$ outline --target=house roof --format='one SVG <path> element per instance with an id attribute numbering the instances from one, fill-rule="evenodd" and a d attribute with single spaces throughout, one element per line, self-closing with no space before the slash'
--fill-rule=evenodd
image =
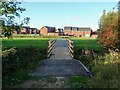
<path id="1" fill-rule="evenodd" d="M 48 29 L 48 33 L 51 32 L 55 32 L 56 31 L 55 27 L 47 26 L 43 26 L 46 27 Z"/>
<path id="2" fill-rule="evenodd" d="M 22 26 L 22 28 L 31 28 L 28 26 Z"/>
<path id="3" fill-rule="evenodd" d="M 72 30 L 78 30 L 78 27 L 72 27 Z"/>
<path id="4" fill-rule="evenodd" d="M 58 32 L 60 33 L 64 32 L 62 28 L 58 28 Z"/>
<path id="5" fill-rule="evenodd" d="M 64 30 L 62 28 L 58 28 L 58 30 Z"/>
<path id="6" fill-rule="evenodd" d="M 64 27 L 64 30 L 72 30 L 72 27 L 68 26 Z"/>
<path id="7" fill-rule="evenodd" d="M 36 30 L 37 30 L 37 28 L 31 28 L 29 29 Z"/>
<path id="8" fill-rule="evenodd" d="M 26 28 L 27 32 L 29 32 L 30 28 L 29 26 L 22 26 L 22 28 Z"/>
<path id="9" fill-rule="evenodd" d="M 91 28 L 87 27 L 73 27 L 67 26 L 63 28 L 65 29 L 63 30 L 71 30 L 84 31 L 91 31 Z"/>
<path id="10" fill-rule="evenodd" d="M 78 28 L 78 31 L 91 31 L 91 28 L 83 27 L 85 28 Z"/>

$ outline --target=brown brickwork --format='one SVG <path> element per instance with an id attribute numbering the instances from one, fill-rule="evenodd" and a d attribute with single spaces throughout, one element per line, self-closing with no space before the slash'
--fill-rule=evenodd
<path id="1" fill-rule="evenodd" d="M 30 29 L 30 34 L 32 34 L 32 29 Z"/>
<path id="2" fill-rule="evenodd" d="M 26 34 L 27 32 L 26 28 L 23 28 L 19 31 L 23 34 L 23 33 Z"/>
<path id="3" fill-rule="evenodd" d="M 46 27 L 42 27 L 40 30 L 40 34 L 43 35 L 56 36 L 58 36 L 58 32 L 57 34 L 56 31 L 55 27 L 49 27 L 45 26 Z"/>
<path id="4" fill-rule="evenodd" d="M 82 28 L 72 27 L 68 26 L 70 27 L 64 27 L 64 35 L 72 36 L 79 37 L 90 37 L 92 32 L 93 31 L 89 28 Z"/>
<path id="5" fill-rule="evenodd" d="M 43 35 L 48 35 L 48 29 L 46 27 L 42 27 L 40 30 L 40 34 Z"/>

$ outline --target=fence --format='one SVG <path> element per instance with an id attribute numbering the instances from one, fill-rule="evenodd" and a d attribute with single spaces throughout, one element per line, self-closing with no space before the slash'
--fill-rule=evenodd
<path id="1" fill-rule="evenodd" d="M 73 58 L 74 56 L 74 48 L 73 41 L 72 41 L 68 39 L 67 42 L 68 48 L 70 53 Z"/>
<path id="2" fill-rule="evenodd" d="M 52 50 L 54 46 L 55 42 L 55 40 L 50 40 L 49 42 L 48 40 L 48 45 L 47 54 L 47 58 L 50 57 L 51 53 L 52 55 Z"/>

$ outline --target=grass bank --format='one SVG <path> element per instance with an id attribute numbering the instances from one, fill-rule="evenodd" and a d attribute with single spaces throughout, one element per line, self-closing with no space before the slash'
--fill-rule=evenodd
<path id="1" fill-rule="evenodd" d="M 40 61 L 46 58 L 47 45 L 47 41 L 51 39 L 45 38 L 14 38 L 9 40 L 7 39 L 3 39 L 2 42 L 2 68 L 3 72 L 2 73 L 3 77 L 2 78 L 3 88 L 10 87 L 11 87 L 17 84 L 21 83 L 26 80 L 30 78 L 30 74 L 32 71 L 33 70 L 38 66 Z"/>

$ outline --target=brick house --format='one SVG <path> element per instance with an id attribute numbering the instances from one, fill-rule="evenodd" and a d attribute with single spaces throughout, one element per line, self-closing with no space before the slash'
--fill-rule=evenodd
<path id="1" fill-rule="evenodd" d="M 64 34 L 64 30 L 60 28 L 58 28 L 58 34 L 59 36 L 63 36 Z"/>
<path id="2" fill-rule="evenodd" d="M 39 30 L 36 28 L 31 28 L 28 26 L 22 26 L 24 27 L 20 27 L 22 28 L 18 30 L 14 30 L 13 33 L 14 34 L 40 34 L 40 30 Z"/>
<path id="3" fill-rule="evenodd" d="M 18 30 L 14 29 L 13 30 L 13 34 L 18 34 Z"/>
<path id="4" fill-rule="evenodd" d="M 92 37 L 93 38 L 97 38 L 98 36 L 98 32 L 97 31 L 93 31 L 92 34 L 91 38 Z"/>
<path id="5" fill-rule="evenodd" d="M 72 29 L 72 27 L 64 27 L 64 35 L 69 36 Z"/>
<path id="6" fill-rule="evenodd" d="M 45 26 L 40 29 L 40 34 L 43 35 L 58 36 L 58 32 L 57 34 L 56 29 L 55 27 Z"/>
<path id="7" fill-rule="evenodd" d="M 92 32 L 91 28 L 86 28 L 72 27 L 64 27 L 64 34 L 68 36 L 82 37 L 91 37 Z"/>
<path id="8" fill-rule="evenodd" d="M 24 26 L 21 28 L 19 33 L 22 34 L 29 34 L 30 32 L 30 27 L 28 26 Z"/>
<path id="9" fill-rule="evenodd" d="M 36 28 L 31 28 L 28 26 L 23 26 L 18 33 L 21 34 L 40 34 L 40 30 L 39 30 Z"/>
<path id="10" fill-rule="evenodd" d="M 77 32 L 75 36 L 78 37 L 91 37 L 92 32 L 91 28 L 78 28 L 78 34 Z"/>
<path id="11" fill-rule="evenodd" d="M 40 30 L 39 30 L 36 28 L 30 28 L 30 34 L 40 34 Z"/>

